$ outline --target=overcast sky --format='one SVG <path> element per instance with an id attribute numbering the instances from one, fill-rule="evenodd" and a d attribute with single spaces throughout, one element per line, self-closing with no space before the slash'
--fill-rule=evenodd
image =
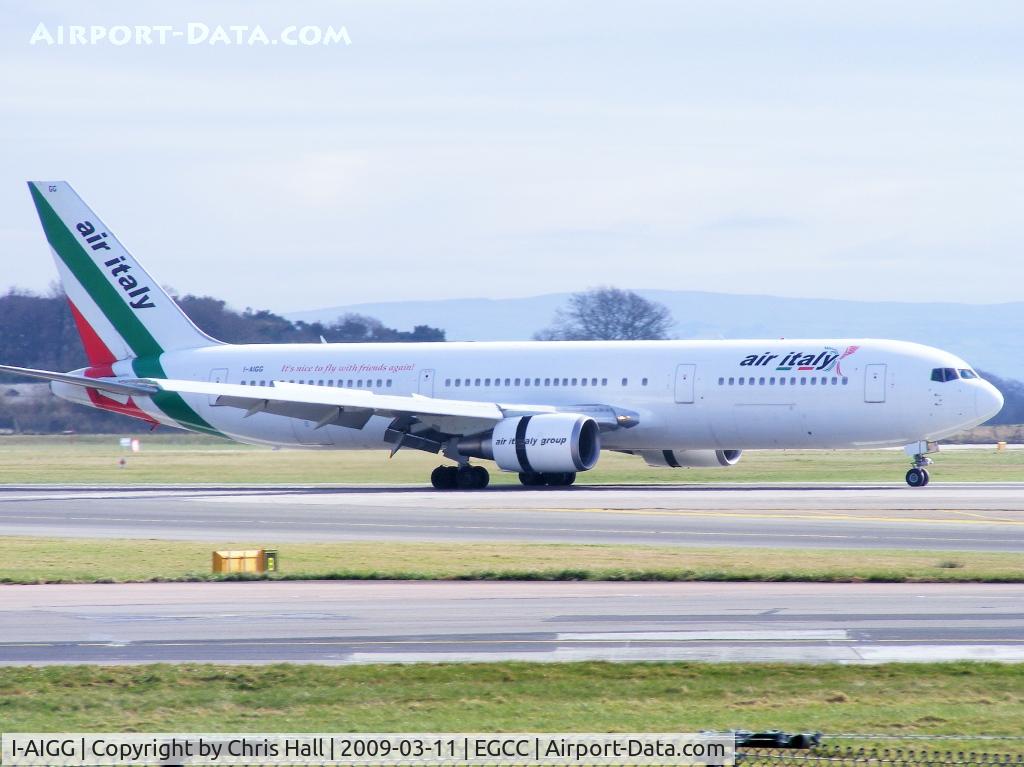
<path id="1" fill-rule="evenodd" d="M 286 311 L 359 302 L 419 298 L 523 296 L 599 285 L 862 299 L 992 302 L 1024 299 L 1024 5 L 1018 2 L 556 2 L 186 2 L 166 3 L 4 2 L 0 70 L 0 229 L 6 248 L 0 285 L 44 289 L 56 277 L 24 181 L 67 179 L 155 276 L 178 291 L 216 295 L 234 304 Z M 290 24 L 346 27 L 351 45 L 29 45 L 40 22 L 54 33 L 59 25 L 260 25 L 270 38 Z"/>

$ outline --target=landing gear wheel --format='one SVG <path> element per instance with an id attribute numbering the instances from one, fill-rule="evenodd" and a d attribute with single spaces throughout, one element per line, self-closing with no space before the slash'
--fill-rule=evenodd
<path id="1" fill-rule="evenodd" d="M 930 475 L 927 469 L 922 468 L 921 471 L 924 477 L 923 485 L 928 485 L 930 481 Z"/>
<path id="2" fill-rule="evenodd" d="M 485 489 L 489 484 L 489 472 L 483 466 L 474 466 L 472 470 L 475 480 L 475 489 Z"/>
<path id="3" fill-rule="evenodd" d="M 908 485 L 912 487 L 922 487 L 928 484 L 930 478 L 926 469 L 914 467 L 907 471 L 905 478 Z"/>
<path id="4" fill-rule="evenodd" d="M 565 473 L 555 473 L 543 475 L 546 477 L 546 484 L 550 486 L 569 486 L 573 484 L 576 478 L 576 472 L 567 472 Z"/>
<path id="5" fill-rule="evenodd" d="M 431 482 L 434 488 L 441 490 L 454 489 L 457 484 L 457 468 L 450 466 L 438 466 L 431 474 Z"/>
<path id="6" fill-rule="evenodd" d="M 489 474 L 486 469 L 480 466 L 466 466 L 458 468 L 456 481 L 459 489 L 484 489 L 489 483 Z"/>
<path id="7" fill-rule="evenodd" d="M 535 487 L 544 485 L 546 482 L 545 475 L 537 473 L 520 472 L 518 476 L 522 485 L 530 487 Z"/>

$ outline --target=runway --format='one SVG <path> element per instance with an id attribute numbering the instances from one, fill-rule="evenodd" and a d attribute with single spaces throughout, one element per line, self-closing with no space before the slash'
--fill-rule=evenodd
<path id="1" fill-rule="evenodd" d="M 2 587 L 0 664 L 197 662 L 354 664 L 384 662 L 525 660 L 546 662 L 588 660 L 633 661 L 674 660 L 868 663 L 965 659 L 1024 661 L 1024 585 L 860 584 L 349 582 L 251 582 L 245 583 L 141 584 Z"/>
<path id="2" fill-rule="evenodd" d="M 856 485 L 703 485 L 597 486 L 533 490 L 505 486 L 477 492 L 440 492 L 405 486 L 292 487 L 288 486 L 90 488 L 27 486 L 0 488 L 0 535 L 149 538 L 262 543 L 357 540 L 453 541 L 505 541 L 837 548 L 894 548 L 951 550 L 1024 551 L 1024 483 L 937 483 L 915 490 L 902 484 Z"/>

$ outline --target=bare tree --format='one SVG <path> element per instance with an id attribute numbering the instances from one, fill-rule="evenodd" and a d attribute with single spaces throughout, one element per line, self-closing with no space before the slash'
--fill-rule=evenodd
<path id="1" fill-rule="evenodd" d="M 657 340 L 665 339 L 673 323 L 669 310 L 662 304 L 645 299 L 634 292 L 610 287 L 600 287 L 571 295 L 567 307 L 557 310 L 552 325 L 534 335 L 535 340 Z"/>

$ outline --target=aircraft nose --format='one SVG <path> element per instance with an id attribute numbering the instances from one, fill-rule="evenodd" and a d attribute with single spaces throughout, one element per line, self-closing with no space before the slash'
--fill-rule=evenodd
<path id="1" fill-rule="evenodd" d="M 982 381 L 983 386 L 976 388 L 975 399 L 976 412 L 978 416 L 987 420 L 995 416 L 1002 408 L 1004 403 L 1004 399 L 1002 395 L 992 384 L 987 381 Z"/>

